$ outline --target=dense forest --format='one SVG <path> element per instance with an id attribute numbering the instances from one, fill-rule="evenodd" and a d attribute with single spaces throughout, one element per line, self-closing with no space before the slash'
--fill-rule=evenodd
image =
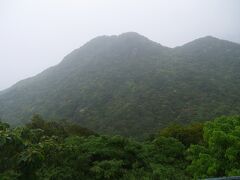
<path id="1" fill-rule="evenodd" d="M 213 119 L 223 115 L 229 116 L 240 114 L 240 45 L 235 43 L 208 36 L 198 39 L 176 48 L 165 47 L 143 36 L 133 32 L 129 32 L 116 36 L 103 36 L 95 38 L 66 56 L 60 64 L 50 68 L 36 76 L 22 81 L 0 93 L 0 118 L 8 120 L 7 122 L 14 126 L 27 123 L 33 114 L 40 114 L 46 119 L 70 119 L 79 124 L 98 133 L 104 133 L 110 135 L 118 134 L 130 137 L 145 137 L 172 123 L 183 124 L 188 124 L 192 122 L 200 122 Z"/>
<path id="2" fill-rule="evenodd" d="M 101 135 L 66 120 L 56 121 L 46 121 L 40 115 L 35 115 L 29 123 L 24 126 L 15 127 L 11 127 L 6 123 L 0 122 L 0 180 L 11 180 L 18 179 L 22 180 L 31 179 L 58 180 L 117 179 L 134 179 L 138 180 L 167 179 L 187 179 L 211 177 L 216 177 L 240 175 L 240 116 L 221 117 L 204 123 L 196 123 L 185 125 L 172 124 L 143 140 L 138 140 L 121 136 L 113 136 Z"/>

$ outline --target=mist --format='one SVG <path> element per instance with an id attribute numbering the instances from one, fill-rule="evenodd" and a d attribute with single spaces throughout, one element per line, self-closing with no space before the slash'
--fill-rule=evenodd
<path id="1" fill-rule="evenodd" d="M 45 69 L 58 63 L 62 60 L 64 56 L 93 38 L 100 35 L 111 35 L 120 34 L 124 32 L 135 31 L 165 46 L 173 47 L 181 45 L 197 38 L 209 35 L 235 42 L 240 43 L 240 13 L 239 9 L 240 5 L 240 0 L 180 0 L 123 0 L 119 1 L 113 0 L 83 0 L 79 1 L 75 0 L 20 0 L 0 0 L 0 90 L 7 88 L 20 80 L 37 74 Z"/>

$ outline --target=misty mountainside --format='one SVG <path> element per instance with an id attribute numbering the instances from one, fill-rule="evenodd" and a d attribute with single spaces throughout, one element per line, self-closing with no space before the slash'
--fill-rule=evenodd
<path id="1" fill-rule="evenodd" d="M 132 32 L 114 36 L 101 36 L 90 41 L 80 48 L 75 50 L 65 57 L 61 63 L 48 69 L 36 76 L 19 82 L 7 90 L 0 92 L 0 118 L 14 125 L 28 122 L 31 116 L 36 113 L 51 119 L 70 119 L 85 127 L 101 133 L 118 134 L 130 136 L 144 136 L 172 123 L 185 123 L 209 120 L 222 115 L 231 115 L 240 114 L 240 45 L 234 43 L 209 36 L 195 40 L 180 47 L 172 48 L 165 47 L 137 33 Z"/>

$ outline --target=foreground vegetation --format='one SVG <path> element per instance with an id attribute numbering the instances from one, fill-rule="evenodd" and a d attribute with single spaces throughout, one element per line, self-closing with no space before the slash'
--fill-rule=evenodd
<path id="1" fill-rule="evenodd" d="M 6 180 L 23 179 L 69 180 L 80 179 L 167 179 L 189 179 L 196 178 L 230 176 L 240 175 L 240 117 L 221 117 L 209 122 L 202 124 L 193 124 L 186 126 L 172 125 L 156 134 L 143 141 L 139 141 L 129 138 L 118 136 L 110 136 L 98 135 L 93 132 L 66 121 L 57 122 L 51 121 L 44 121 L 41 117 L 36 115 L 32 118 L 32 122 L 23 127 L 11 128 L 5 123 L 0 123 L 0 179 Z"/>

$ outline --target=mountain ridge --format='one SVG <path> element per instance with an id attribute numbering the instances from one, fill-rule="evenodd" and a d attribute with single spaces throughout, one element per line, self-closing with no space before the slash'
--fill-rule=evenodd
<path id="1" fill-rule="evenodd" d="M 239 106 L 237 102 L 240 96 L 238 89 L 240 74 L 240 45 L 208 36 L 196 40 L 176 48 L 168 48 L 141 35 L 132 32 L 114 36 L 103 36 L 95 38 L 69 54 L 57 65 L 47 69 L 38 75 L 18 83 L 0 94 L 0 118 L 10 120 L 13 124 L 26 123 L 32 114 L 39 113 L 48 118 L 59 119 L 64 118 L 73 120 L 83 126 L 101 133 L 120 134 L 131 136 L 140 136 L 151 133 L 160 128 L 174 122 L 181 123 L 213 119 L 220 115 L 228 115 L 240 113 Z"/>
<path id="2" fill-rule="evenodd" d="M 163 46 L 159 43 L 149 39 L 146 37 L 136 32 L 127 32 L 117 35 L 104 35 L 98 36 L 92 39 L 86 43 L 82 46 L 73 50 L 69 54 L 64 57 L 62 61 L 61 61 L 57 64 L 50 67 L 46 69 L 34 76 L 29 77 L 21 80 L 17 82 L 8 88 L 1 90 L 0 91 L 0 95 L 5 91 L 11 88 L 17 84 L 21 82 L 35 77 L 43 73 L 49 69 L 54 68 L 56 66 L 57 66 L 63 62 L 66 57 L 71 54 L 76 52 L 77 51 L 81 48 L 90 43 L 99 39 L 120 38 L 119 37 L 125 36 L 127 37 L 133 35 L 136 37 L 141 37 L 159 45 L 161 46 Z M 226 40 L 220 39 L 216 37 L 209 35 L 207 35 L 191 41 L 183 44 L 184 45 L 173 47 L 173 48 L 165 46 L 162 47 L 165 47 L 171 49 L 175 49 L 180 48 L 193 42 L 202 39 L 212 39 L 224 41 L 229 42 L 234 44 L 239 45 L 238 43 Z"/>

